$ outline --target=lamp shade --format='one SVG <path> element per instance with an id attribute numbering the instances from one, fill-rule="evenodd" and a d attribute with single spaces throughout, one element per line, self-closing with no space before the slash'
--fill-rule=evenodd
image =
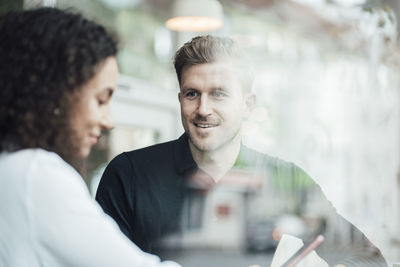
<path id="1" fill-rule="evenodd" d="M 166 21 L 166 25 L 169 29 L 177 31 L 196 32 L 206 32 L 216 30 L 223 26 L 223 13 L 221 4 L 216 0 L 176 0 L 173 6 L 172 13 L 172 17 Z"/>

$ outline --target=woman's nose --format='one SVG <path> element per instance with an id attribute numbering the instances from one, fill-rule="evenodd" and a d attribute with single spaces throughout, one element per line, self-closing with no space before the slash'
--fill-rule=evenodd
<path id="1" fill-rule="evenodd" d="M 105 112 L 101 120 L 101 126 L 103 129 L 110 130 L 114 127 L 114 125 L 110 108 L 108 108 Z"/>

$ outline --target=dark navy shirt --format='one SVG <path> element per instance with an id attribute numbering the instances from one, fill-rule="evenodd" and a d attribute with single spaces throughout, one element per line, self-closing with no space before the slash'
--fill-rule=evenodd
<path id="1" fill-rule="evenodd" d="M 110 162 L 103 175 L 97 192 L 96 199 L 102 207 L 117 223 L 123 233 L 144 251 L 157 254 L 162 257 L 162 251 L 169 246 L 176 246 L 177 240 L 189 232 L 199 232 L 207 226 L 209 203 L 207 199 L 211 194 L 229 196 L 235 194 L 241 205 L 231 205 L 229 199 L 226 204 L 214 207 L 216 216 L 222 221 L 236 215 L 242 226 L 242 238 L 237 234 L 237 240 L 243 240 L 245 246 L 255 245 L 258 237 L 250 235 L 255 222 L 276 218 L 281 214 L 291 214 L 298 218 L 305 218 L 310 209 L 316 209 L 321 220 L 307 231 L 309 238 L 323 232 L 327 240 L 317 251 L 331 266 L 340 263 L 350 266 L 387 266 L 379 250 L 373 246 L 359 230 L 339 215 L 325 197 L 320 188 L 302 169 L 293 164 L 258 152 L 242 145 L 237 159 L 232 169 L 217 183 L 197 166 L 191 154 L 186 134 L 176 140 L 120 154 Z M 343 241 L 335 237 L 343 228 L 357 238 L 358 242 Z M 218 239 L 211 236 L 207 242 L 208 246 L 213 240 L 217 243 Z M 237 233 L 227 233 L 226 238 L 232 238 Z M 338 252 L 330 253 L 334 247 L 339 248 Z M 175 242 L 164 242 L 163 240 L 172 238 Z M 270 234 L 267 238 L 274 242 Z"/>

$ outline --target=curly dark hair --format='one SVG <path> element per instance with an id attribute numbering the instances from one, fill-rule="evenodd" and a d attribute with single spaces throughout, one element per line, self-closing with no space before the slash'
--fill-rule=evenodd
<path id="1" fill-rule="evenodd" d="M 77 148 L 73 138 L 74 134 L 71 129 L 70 112 L 82 88 L 95 74 L 100 65 L 110 56 L 115 56 L 117 52 L 117 42 L 104 27 L 86 19 L 79 14 L 52 8 L 40 8 L 38 9 L 8 13 L 0 18 L 0 151 L 14 151 L 26 148 L 41 148 L 55 152 L 71 164 L 76 158 Z"/>

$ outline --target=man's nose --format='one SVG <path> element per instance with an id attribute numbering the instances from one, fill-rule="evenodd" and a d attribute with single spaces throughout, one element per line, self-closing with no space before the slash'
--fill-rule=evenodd
<path id="1" fill-rule="evenodd" d="M 199 115 L 203 116 L 207 116 L 211 114 L 211 106 L 208 99 L 206 95 L 202 95 L 199 101 L 198 111 Z"/>

